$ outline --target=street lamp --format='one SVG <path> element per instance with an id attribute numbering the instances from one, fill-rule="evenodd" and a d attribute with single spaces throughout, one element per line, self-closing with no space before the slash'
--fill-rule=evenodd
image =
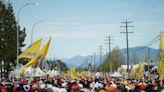
<path id="1" fill-rule="evenodd" d="M 41 20 L 39 21 L 38 21 L 33 25 L 31 33 L 31 45 L 33 42 L 33 35 L 34 29 L 36 26 L 38 24 L 42 22 L 47 22 L 45 20 Z"/>
<path id="2" fill-rule="evenodd" d="M 37 5 L 37 3 L 27 3 L 25 4 L 21 7 L 20 8 L 17 14 L 17 56 L 18 58 L 19 52 L 19 17 L 20 13 L 24 7 L 28 6 L 29 5 Z M 19 60 L 17 58 L 17 62 L 16 61 L 17 64 L 17 68 L 18 66 L 18 64 Z"/>

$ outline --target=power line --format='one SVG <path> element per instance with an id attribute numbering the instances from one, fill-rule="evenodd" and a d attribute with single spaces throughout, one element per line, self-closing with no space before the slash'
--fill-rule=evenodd
<path id="1" fill-rule="evenodd" d="M 153 40 L 149 42 L 141 48 L 135 50 L 135 52 L 138 51 L 145 49 L 145 48 L 150 46 L 157 42 L 159 39 L 158 40 L 159 36 L 160 35 L 156 36 Z"/>
<path id="2" fill-rule="evenodd" d="M 148 4 L 149 6 L 152 1 L 152 0 L 147 1 L 149 0 L 145 0 L 142 4 L 138 6 L 136 10 L 130 15 L 128 19 L 133 19 L 137 12 L 138 15 L 140 11 L 141 12 L 142 11 L 143 12 L 148 6 Z M 147 4 L 147 5 L 146 6 L 146 4 Z M 142 9 L 142 10 L 141 11 L 141 9 Z"/>
<path id="3" fill-rule="evenodd" d="M 157 35 L 153 40 L 148 43 L 142 48 L 137 50 L 138 51 L 150 46 L 154 44 L 160 40 L 159 36 L 161 35 Z M 162 34 L 164 33 L 163 31 Z M 164 36 L 163 35 L 163 37 L 164 37 Z"/>
<path id="4" fill-rule="evenodd" d="M 155 6 L 156 8 L 156 6 L 160 1 L 161 0 L 157 0 L 152 6 L 143 12 L 139 15 L 132 18 L 131 17 L 131 21 L 133 18 L 133 22 L 134 21 L 138 19 L 144 15 L 148 12 L 151 11 Z"/>
<path id="5" fill-rule="evenodd" d="M 149 47 L 159 41 L 160 40 L 159 36 L 161 35 L 156 35 L 158 36 L 154 37 L 151 41 L 146 43 L 147 44 L 143 46 L 143 48 L 136 49 L 135 52 L 145 49 L 147 47 Z M 119 52 L 122 54 L 128 53 L 125 51 L 121 51 L 123 52 Z M 162 34 L 164 33 L 163 31 Z M 164 38 L 164 35 L 163 36 Z"/>

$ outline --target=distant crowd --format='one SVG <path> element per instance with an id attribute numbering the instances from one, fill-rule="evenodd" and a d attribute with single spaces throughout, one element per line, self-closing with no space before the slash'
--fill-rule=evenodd
<path id="1" fill-rule="evenodd" d="M 13 77 L 8 79 L 1 79 L 0 82 L 0 92 L 164 92 L 164 80 L 162 81 L 158 79 L 145 80 L 129 79 L 120 78 L 104 77 L 85 77 L 81 76 L 77 77 L 74 79 L 72 79 L 68 77 L 61 76 L 51 77 L 48 75 L 45 77 L 41 77 L 29 78 L 31 77 L 26 78 L 24 77 L 17 79 Z"/>

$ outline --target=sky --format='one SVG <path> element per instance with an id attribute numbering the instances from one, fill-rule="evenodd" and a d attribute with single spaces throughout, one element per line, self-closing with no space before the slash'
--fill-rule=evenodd
<path id="1" fill-rule="evenodd" d="M 40 23 L 35 26 L 33 34 L 33 39 L 34 41 L 40 38 L 44 38 L 43 44 L 47 41 L 50 36 L 52 37 L 52 41 L 50 47 L 47 58 L 70 58 L 77 55 L 89 55 L 94 53 L 94 52 L 98 53 L 99 47 L 101 44 L 103 47 L 103 53 L 107 52 L 108 46 L 109 45 L 105 45 L 105 40 L 109 35 L 112 36 L 113 41 L 112 42 L 112 48 L 117 46 L 120 48 L 126 48 L 126 39 L 124 34 L 120 34 L 120 32 L 124 32 L 126 28 L 122 28 L 119 26 L 125 25 L 120 23 L 126 21 L 133 21 L 129 25 L 133 25 L 134 27 L 128 30 L 134 32 L 133 34 L 129 34 L 129 47 L 144 46 L 148 42 L 158 35 L 160 31 L 164 31 L 164 0 L 10 0 L 11 4 L 12 3 L 15 15 L 17 15 L 20 8 L 26 3 L 33 2 L 37 3 L 37 5 L 28 5 L 22 9 L 19 15 L 19 24 L 26 29 L 27 36 L 25 42 L 26 45 L 24 49 L 30 45 L 31 41 L 31 33 L 33 25 L 39 21 L 44 20 L 46 21 Z M 159 48 L 159 42 L 151 46 L 153 48 Z"/>

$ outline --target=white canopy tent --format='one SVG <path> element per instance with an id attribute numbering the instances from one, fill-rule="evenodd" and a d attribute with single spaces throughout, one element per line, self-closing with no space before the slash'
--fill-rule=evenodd
<path id="1" fill-rule="evenodd" d="M 117 72 L 115 72 L 109 76 L 113 77 L 122 77 L 123 75 Z"/>
<path id="2" fill-rule="evenodd" d="M 129 68 L 133 67 L 132 68 L 132 69 L 136 69 L 139 65 L 140 64 L 134 64 L 136 65 L 131 65 L 133 66 L 129 65 Z M 128 66 L 126 65 L 121 65 L 121 68 L 126 70 Z"/>
<path id="3" fill-rule="evenodd" d="M 34 70 L 31 66 L 29 67 L 27 67 L 25 73 L 25 75 L 32 76 L 34 75 L 34 71 L 33 73 Z"/>
<path id="4" fill-rule="evenodd" d="M 55 76 L 58 76 L 59 74 L 59 72 L 58 71 L 53 69 L 54 70 L 48 70 L 47 74 L 51 76 L 51 77 Z"/>
<path id="5" fill-rule="evenodd" d="M 102 77 L 104 75 L 100 72 L 98 72 L 94 75 L 97 77 Z"/>
<path id="6" fill-rule="evenodd" d="M 59 73 L 56 69 L 54 72 L 55 77 L 56 76 L 60 75 L 59 74 Z"/>
<path id="7" fill-rule="evenodd" d="M 35 72 L 35 76 L 45 76 L 45 73 L 38 67 L 37 67 Z"/>

